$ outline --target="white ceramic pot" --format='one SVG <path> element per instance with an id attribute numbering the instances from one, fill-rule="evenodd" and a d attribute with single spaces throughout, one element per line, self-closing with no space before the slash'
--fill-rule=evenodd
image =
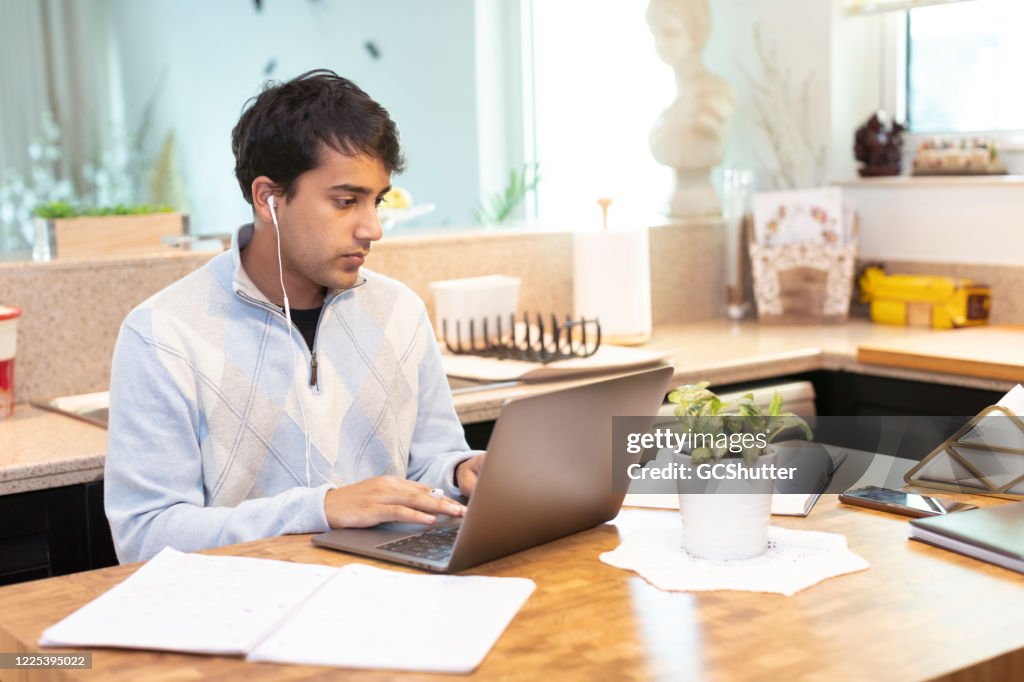
<path id="1" fill-rule="evenodd" d="M 738 560 L 751 558 L 762 554 L 767 548 L 767 537 L 774 484 L 770 479 L 758 480 L 737 480 L 723 482 L 703 492 L 692 492 L 701 481 L 683 482 L 680 487 L 680 510 L 683 528 L 683 548 L 692 556 L 715 560 Z M 770 448 L 754 467 L 764 467 L 775 463 L 777 454 Z M 676 455 L 677 460 L 692 467 L 691 459 L 685 455 Z M 723 463 L 734 463 L 738 460 L 723 460 Z"/>

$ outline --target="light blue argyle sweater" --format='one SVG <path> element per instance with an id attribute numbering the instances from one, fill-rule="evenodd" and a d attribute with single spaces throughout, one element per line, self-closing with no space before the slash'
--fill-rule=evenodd
<path id="1" fill-rule="evenodd" d="M 282 310 L 268 301 L 241 268 L 240 251 L 251 240 L 253 226 L 245 225 L 236 234 L 231 250 L 137 306 L 123 322 L 114 352 L 105 481 L 105 505 L 119 559 L 124 563 L 150 558 L 165 547 L 191 551 L 289 533 L 328 531 L 323 501 L 328 489 L 384 474 L 420 481 L 456 497 L 452 471 L 458 463 L 475 454 L 466 445 L 425 308 L 417 296 L 397 281 L 363 269 L 364 283 L 350 290 L 328 292 L 315 338 L 316 384 L 311 385 L 313 355 L 297 329 L 290 336 Z M 301 404 L 310 437 L 312 472 L 308 487 Z"/>

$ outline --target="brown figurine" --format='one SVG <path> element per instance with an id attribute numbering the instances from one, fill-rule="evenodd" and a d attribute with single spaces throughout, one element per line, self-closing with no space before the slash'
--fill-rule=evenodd
<path id="1" fill-rule="evenodd" d="M 894 123 L 887 131 L 886 126 L 887 117 L 884 112 L 879 111 L 872 115 L 868 121 L 857 130 L 855 137 L 855 158 L 864 164 L 859 170 L 860 177 L 891 176 L 901 174 L 902 143 L 902 133 L 906 130 L 900 123 Z"/>

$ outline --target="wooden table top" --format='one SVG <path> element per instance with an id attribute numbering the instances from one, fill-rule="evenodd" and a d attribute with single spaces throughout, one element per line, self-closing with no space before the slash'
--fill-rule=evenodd
<path id="1" fill-rule="evenodd" d="M 598 555 L 619 545 L 620 532 L 650 524 L 652 516 L 673 511 L 626 509 L 611 523 L 466 571 L 470 574 L 529 577 L 538 587 L 473 676 L 479 679 L 724 679 L 735 680 L 852 679 L 901 680 L 931 679 L 959 672 L 955 679 L 1024 679 L 1024 575 L 906 539 L 906 518 L 839 505 L 833 495 L 822 497 L 808 518 L 774 517 L 774 525 L 844 533 L 851 548 L 872 564 L 868 570 L 827 580 L 790 597 L 740 592 L 670 593 L 658 590 L 633 573 L 600 563 Z M 0 669 L 1 680 L 231 680 L 394 679 L 397 673 L 249 663 L 233 658 L 118 650 L 94 650 L 92 671 L 33 671 L 30 678 Z M 139 565 L 128 565 L 0 588 L 0 652 L 32 652 L 43 630 L 127 577 Z M 278 537 L 224 548 L 211 552 L 335 565 L 368 560 L 312 546 L 307 535 Z M 441 680 L 445 676 L 400 674 L 402 679 Z M 981 505 L 1002 503 L 988 498 L 971 498 Z"/>

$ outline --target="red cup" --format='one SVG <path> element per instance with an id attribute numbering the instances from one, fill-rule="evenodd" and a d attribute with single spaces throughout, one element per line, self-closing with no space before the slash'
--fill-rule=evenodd
<path id="1" fill-rule="evenodd" d="M 13 412 L 14 402 L 14 365 L 17 340 L 17 322 L 22 310 L 15 307 L 0 305 L 0 418 L 8 416 Z"/>

